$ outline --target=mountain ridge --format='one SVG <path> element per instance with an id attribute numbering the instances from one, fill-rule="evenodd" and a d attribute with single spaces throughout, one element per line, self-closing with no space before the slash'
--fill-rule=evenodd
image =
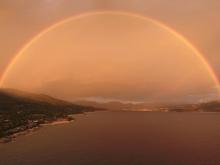
<path id="1" fill-rule="evenodd" d="M 73 120 L 73 117 L 70 115 L 96 111 L 98 109 L 90 106 L 86 106 L 78 105 L 51 97 L 43 94 L 35 94 L 17 90 L 11 89 L 1 89 L 0 92 L 0 139 L 2 138 L 6 139 L 5 141 L 10 141 L 13 139 L 13 135 L 17 133 L 21 132 L 41 126 L 43 124 L 51 123 L 58 120 L 71 121 Z"/>

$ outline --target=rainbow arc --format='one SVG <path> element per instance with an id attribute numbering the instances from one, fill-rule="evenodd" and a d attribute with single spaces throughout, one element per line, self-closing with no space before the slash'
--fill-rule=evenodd
<path id="1" fill-rule="evenodd" d="M 70 21 L 72 21 L 86 17 L 92 15 L 101 14 L 105 14 L 105 13 L 109 14 L 120 15 L 125 15 L 133 17 L 137 17 L 138 19 L 142 19 L 148 21 L 152 22 L 151 23 L 156 25 L 167 31 L 169 33 L 173 35 L 189 48 L 190 48 L 203 64 L 206 68 L 214 82 L 215 82 L 216 86 L 220 92 L 220 88 L 219 81 L 213 69 L 207 61 L 204 56 L 192 43 L 179 33 L 173 29 L 163 23 L 159 21 L 146 16 L 128 12 L 112 11 L 97 11 L 95 12 L 90 12 L 72 16 L 56 23 L 49 27 L 43 30 L 22 47 L 19 51 L 14 57 L 6 68 L 0 80 L 0 87 L 4 87 L 4 81 L 6 80 L 7 76 L 10 72 L 14 65 L 29 47 L 30 47 L 36 42 L 43 36 L 47 33 Z"/>

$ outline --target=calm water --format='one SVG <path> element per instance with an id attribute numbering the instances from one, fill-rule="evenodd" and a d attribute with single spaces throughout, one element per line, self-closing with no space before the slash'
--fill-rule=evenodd
<path id="1" fill-rule="evenodd" d="M 220 114 L 216 113 L 160 113 L 138 112 L 96 112 L 85 115 L 81 115 L 77 116 L 77 120 L 73 123 L 54 126 L 47 126 L 29 135 L 19 137 L 15 142 L 6 144 L 0 144 L 0 165 L 161 165 L 204 165 L 209 165 L 220 164 Z"/>

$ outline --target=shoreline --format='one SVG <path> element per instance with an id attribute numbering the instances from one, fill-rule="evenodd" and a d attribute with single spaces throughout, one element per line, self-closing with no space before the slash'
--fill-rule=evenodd
<path id="1" fill-rule="evenodd" d="M 45 126 L 53 126 L 67 124 L 74 122 L 75 120 L 74 116 L 79 114 L 72 114 L 74 115 L 69 115 L 65 117 L 59 118 L 58 118 L 55 120 L 49 120 L 51 121 L 45 120 L 44 123 L 40 123 L 30 128 L 24 130 L 18 131 L 15 132 L 10 135 L 3 137 L 0 138 L 0 144 L 8 143 L 13 142 L 15 141 L 17 137 L 21 136 L 25 136 L 30 134 L 34 132 L 39 130 L 40 129 Z M 182 112 L 174 111 L 129 111 L 119 110 L 122 112 L 145 112 L 149 113 L 153 112 L 166 113 L 182 113 Z M 218 113 L 220 112 L 216 112 L 198 111 L 184 111 L 184 112 L 191 113 L 202 113 L 213 114 Z M 23 124 L 22 126 L 14 128 L 14 129 L 18 129 L 24 126 Z M 81 115 L 87 115 L 87 113 L 81 113 Z M 115 112 L 117 111 L 113 111 L 111 112 Z"/>
<path id="2" fill-rule="evenodd" d="M 57 120 L 51 121 L 47 123 L 40 124 L 22 131 L 16 132 L 10 135 L 0 138 L 0 144 L 8 143 L 11 142 L 15 141 L 17 137 L 22 136 L 28 135 L 40 129 L 45 126 L 52 126 L 66 124 L 74 122 L 75 119 L 74 119 L 71 114 L 71 116 L 68 116 L 64 118 L 58 118 Z"/>
<path id="3" fill-rule="evenodd" d="M 46 126 L 59 125 L 71 123 L 75 120 L 73 118 L 72 120 L 66 119 L 60 119 L 62 120 L 51 121 L 53 122 L 42 124 L 39 125 L 43 127 L 44 126 Z"/>

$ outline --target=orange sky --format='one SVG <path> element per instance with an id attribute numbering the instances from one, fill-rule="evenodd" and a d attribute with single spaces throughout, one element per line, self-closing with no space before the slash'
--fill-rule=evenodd
<path id="1" fill-rule="evenodd" d="M 104 18 L 108 24 L 107 29 L 100 33 L 100 28 L 97 24 L 97 20 L 83 23 L 83 21 L 78 24 L 73 22 L 51 33 L 46 36 L 26 53 L 33 54 L 31 60 L 28 57 L 21 60 L 26 68 L 14 69 L 18 72 L 10 75 L 17 74 L 23 80 L 29 80 L 31 75 L 25 72 L 29 67 L 33 70 L 37 68 L 35 61 L 39 62 L 44 74 L 37 79 L 44 79 L 43 85 L 39 86 L 40 82 L 33 83 L 29 88 L 61 96 L 69 99 L 74 93 L 66 93 L 61 91 L 60 87 L 69 84 L 75 90 L 74 86 L 80 86 L 80 84 L 73 84 L 74 80 L 73 75 L 79 79 L 78 83 L 85 82 L 98 81 L 102 78 L 102 82 L 97 82 L 93 84 L 95 87 L 100 86 L 99 95 L 103 95 L 114 98 L 116 93 L 124 92 L 128 99 L 143 99 L 147 92 L 160 96 L 160 92 L 166 89 L 171 90 L 171 80 L 177 81 L 180 73 L 187 75 L 192 68 L 197 76 L 192 76 L 194 79 L 189 82 L 195 87 L 196 82 L 205 82 L 199 84 L 198 88 L 202 89 L 202 85 L 210 85 L 203 91 L 192 91 L 196 96 L 204 92 L 209 95 L 213 88 L 209 83 L 210 78 L 204 69 L 199 61 L 194 59 L 193 53 L 188 50 L 177 40 L 157 27 L 153 27 L 149 22 L 133 21 L 127 18 L 118 26 L 116 26 L 107 20 L 113 20 Z M 109 1 L 94 1 L 89 0 L 81 1 L 73 1 L 43 0 L 35 1 L 25 0 L 17 2 L 10 0 L 4 0 L 0 2 L 0 22 L 1 28 L 0 33 L 1 37 L 0 42 L 2 46 L 0 50 L 0 71 L 3 72 L 4 68 L 25 42 L 29 40 L 42 29 L 75 13 L 81 13 L 84 11 L 101 9 L 120 10 L 132 11 L 136 13 L 141 13 L 161 21 L 169 25 L 189 39 L 194 45 L 200 49 L 218 74 L 220 58 L 218 54 L 219 50 L 219 23 L 218 19 L 220 15 L 220 1 L 196 0 L 187 4 L 182 1 L 169 1 L 156 0 L 140 1 L 136 2 L 127 0 Z M 83 65 L 80 63 L 73 63 L 74 65 L 85 76 L 80 78 L 75 72 L 66 71 L 64 66 L 69 67 L 71 66 L 66 59 L 82 60 L 86 54 L 93 51 L 91 59 L 100 59 L 100 65 L 93 65 L 91 60 L 87 63 L 83 59 Z M 102 87 L 102 83 L 106 81 L 111 84 L 120 83 L 117 81 L 109 81 L 107 78 L 103 80 L 103 75 L 109 75 L 108 78 L 114 75 L 115 80 L 123 78 L 120 82 L 127 82 L 133 78 L 132 71 L 138 71 L 138 75 L 137 82 L 133 81 L 126 84 L 121 83 L 122 88 L 113 90 L 111 85 L 108 86 L 110 92 L 103 92 Z M 158 82 L 165 82 L 165 72 L 169 73 L 174 69 L 164 64 L 173 63 L 180 61 L 182 65 L 187 64 L 187 68 L 181 67 L 173 72 L 167 83 L 159 84 L 154 81 L 160 77 Z M 131 54 L 125 64 L 125 70 L 120 69 L 122 63 L 113 61 L 116 59 L 127 59 L 129 53 Z M 59 65 L 62 69 L 57 70 L 54 64 L 47 65 L 48 60 L 50 63 L 54 57 L 59 61 Z M 139 53 L 134 64 L 138 64 L 138 68 L 132 68 L 129 62 L 134 61 L 134 53 Z M 100 70 L 104 65 L 104 69 L 95 74 L 93 78 L 89 77 L 90 71 Z M 115 41 L 116 36 L 122 33 L 128 34 L 121 38 L 121 40 Z M 109 54 L 110 59 L 105 57 L 101 60 L 100 56 L 101 53 Z M 112 64 L 118 69 L 116 74 L 111 73 Z M 143 82 L 150 86 L 143 94 Z M 78 37 L 79 41 L 70 37 L 70 32 L 73 36 L 80 34 Z M 132 37 L 137 42 L 134 49 L 132 47 Z M 93 69 L 88 69 L 83 72 L 84 67 L 90 65 Z M 81 55 L 72 57 L 70 52 L 80 54 Z M 75 47 L 64 44 L 59 43 L 74 43 Z M 155 54 L 158 56 L 152 56 L 145 57 L 146 54 Z M 168 58 L 162 58 L 164 54 L 170 54 Z M 48 83 L 51 88 L 57 87 L 55 91 L 48 88 Z M 151 72 L 150 64 L 154 64 L 153 68 L 153 72 Z M 52 69 L 58 76 L 51 75 Z M 89 24 L 87 28 L 83 28 L 85 23 Z M 60 57 L 61 50 L 65 58 Z M 90 93 L 94 93 L 91 89 L 87 89 Z M 186 56 L 190 59 L 181 60 Z M 85 93 L 82 97 L 91 95 Z M 134 27 L 136 23 L 142 25 Z M 145 74 L 149 76 L 145 81 Z M 19 81 L 17 81 L 15 87 L 19 85 Z M 125 96 L 118 96 L 118 100 Z M 169 93 L 165 92 L 163 98 Z M 78 31 L 83 30 L 83 35 Z M 106 36 L 109 40 L 106 44 Z M 100 50 L 98 56 L 96 50 Z M 126 71 L 128 75 L 123 77 Z M 191 95 L 187 91 L 185 95 Z M 142 44 L 147 43 L 148 47 Z M 180 54 L 178 57 L 173 54 Z M 86 49 L 81 48 L 86 45 Z M 148 82 L 150 77 L 152 82 Z M 178 82 L 176 86 L 182 84 Z M 135 98 L 131 95 L 135 93 Z M 117 21 L 118 17 L 113 19 Z M 158 46 L 159 50 L 154 48 Z M 81 90 L 77 93 L 83 93 Z M 56 52 L 53 47 L 57 48 Z M 133 87 L 133 91 L 129 90 Z M 60 42 L 53 42 L 58 40 Z M 46 56 L 44 54 L 51 54 Z M 105 64 L 109 63 L 109 66 Z"/>
<path id="2" fill-rule="evenodd" d="M 199 57 L 184 43 L 171 33 L 156 24 L 138 17 L 130 15 L 108 13 L 93 14 L 65 23 L 50 31 L 44 35 L 29 47 L 17 61 L 8 74 L 5 81 L 5 87 L 11 87 L 30 91 L 46 93 L 58 97 L 69 99 L 96 97 L 103 97 L 107 99 L 140 100 L 142 101 L 156 99 L 172 99 L 190 97 L 194 95 L 197 99 L 206 95 L 210 95 L 210 92 L 215 92 L 215 83 Z"/>

